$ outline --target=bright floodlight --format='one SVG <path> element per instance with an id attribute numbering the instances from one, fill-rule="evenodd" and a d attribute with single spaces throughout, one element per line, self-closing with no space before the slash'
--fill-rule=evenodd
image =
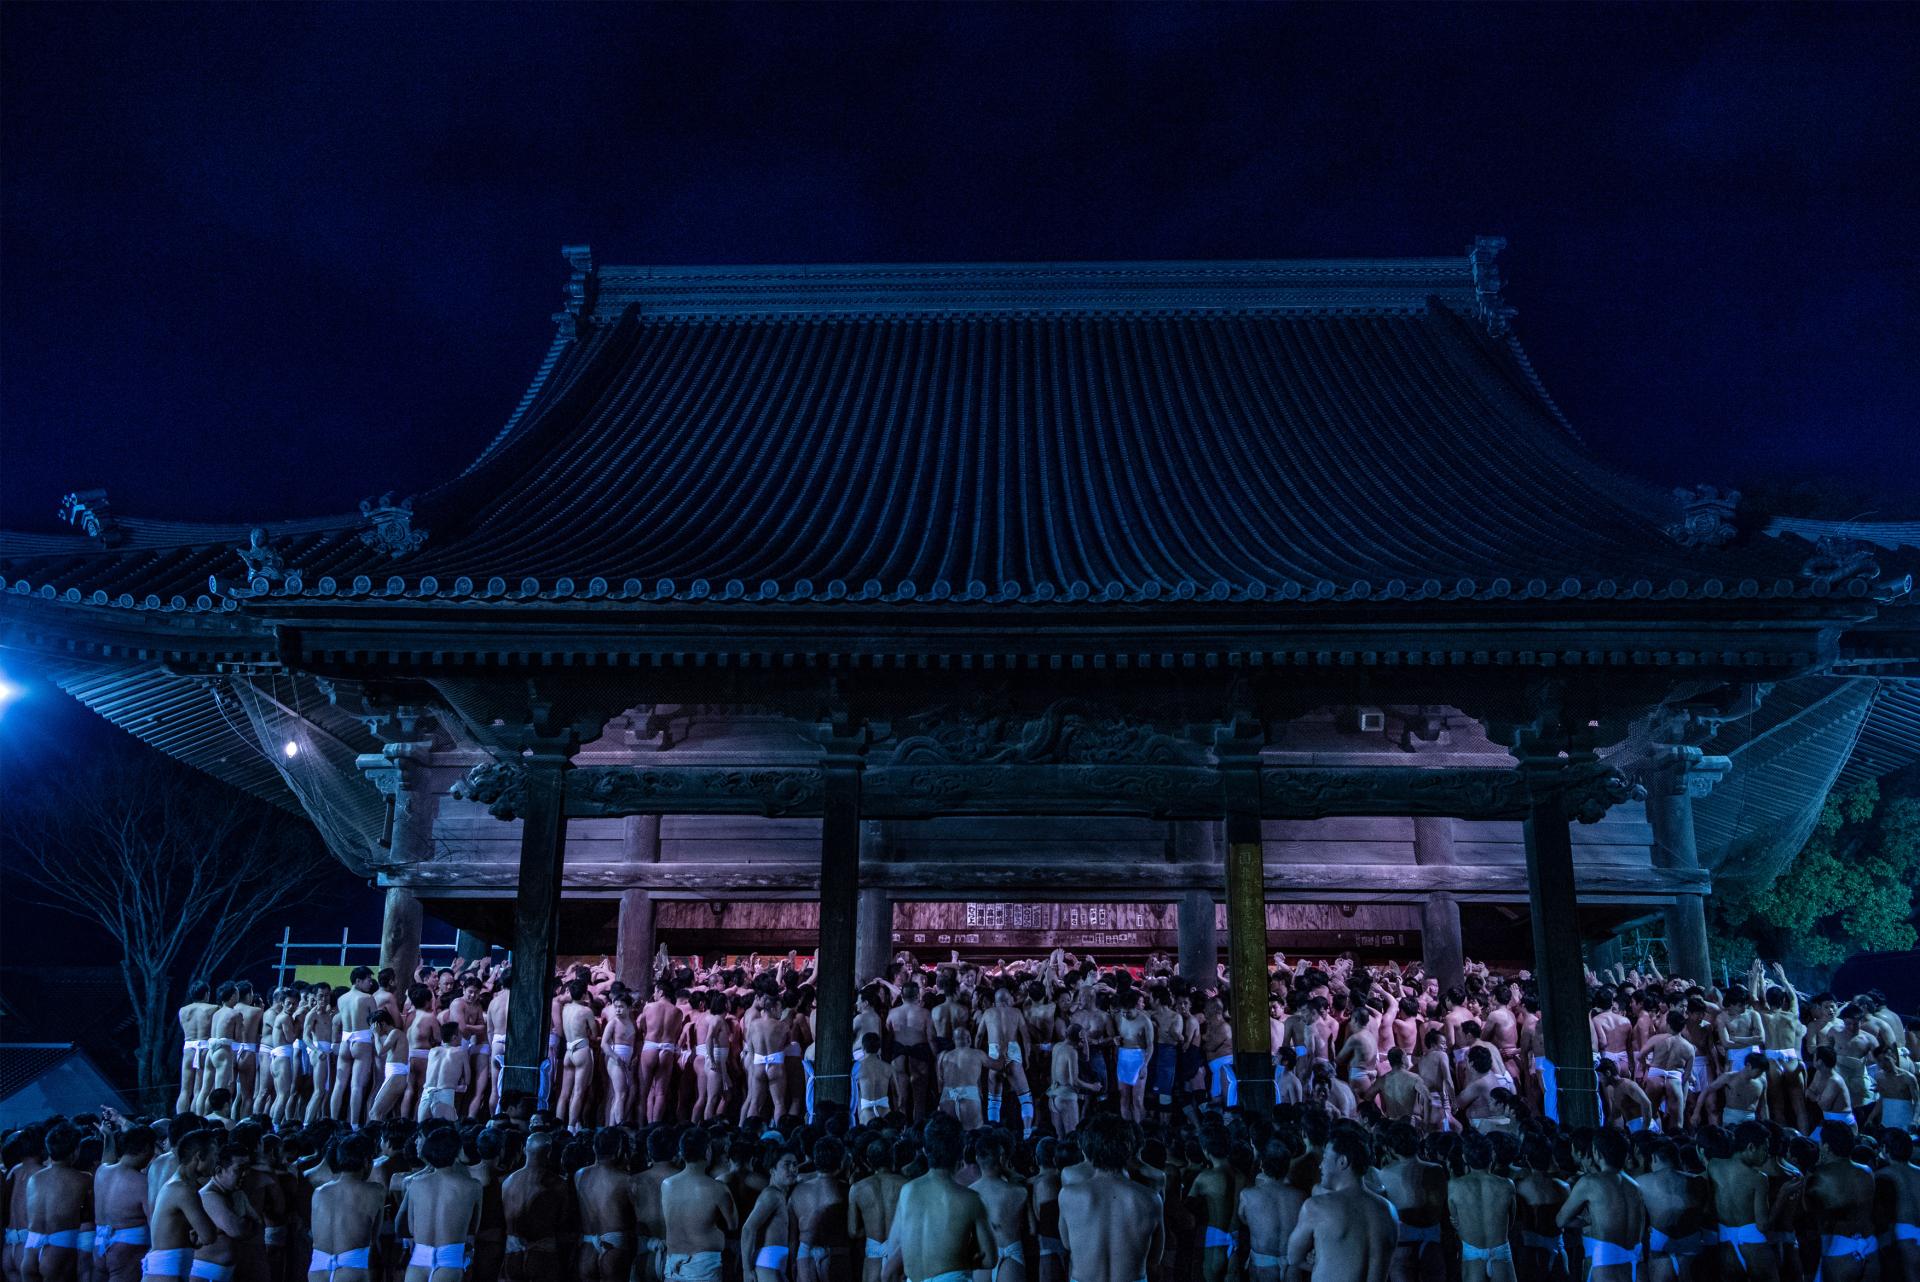
<path id="1" fill-rule="evenodd" d="M 298 745 L 294 740 L 290 739 L 285 742 L 283 749 L 283 753 L 286 758 L 291 759 L 296 758 L 300 750 Z"/>
<path id="2" fill-rule="evenodd" d="M 7 707 L 25 693 L 23 688 L 4 676 L 0 674 L 0 714 L 4 714 Z"/>

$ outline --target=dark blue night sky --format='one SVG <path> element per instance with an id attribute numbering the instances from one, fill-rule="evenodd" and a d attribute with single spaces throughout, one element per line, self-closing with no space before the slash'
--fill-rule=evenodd
<path id="1" fill-rule="evenodd" d="M 1509 236 L 1509 297 L 1545 381 L 1601 455 L 1663 482 L 1833 475 L 1884 512 L 1909 509 L 1920 464 L 1920 281 L 1917 276 L 1920 9 L 1906 7 L 1007 7 L 251 6 L 11 4 L 2 11 L 0 404 L 6 431 L 0 521 L 46 529 L 65 489 L 104 484 L 126 514 L 243 519 L 343 510 L 372 490 L 424 488 L 469 462 L 512 408 L 545 347 L 563 279 L 562 241 L 590 240 L 603 263 L 1448 254 L 1480 232 Z"/>

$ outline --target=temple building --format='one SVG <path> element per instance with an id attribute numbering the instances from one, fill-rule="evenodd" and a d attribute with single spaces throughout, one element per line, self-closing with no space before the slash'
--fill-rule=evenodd
<path id="1" fill-rule="evenodd" d="M 520 971 L 547 974 L 558 955 L 612 951 L 627 982 L 644 988 L 655 948 L 705 956 L 818 950 L 821 1097 L 844 1098 L 854 986 L 902 947 L 925 957 L 1175 951 L 1191 976 L 1261 971 L 1272 952 L 1413 955 L 1457 977 L 1463 952 L 1536 971 L 1568 1118 L 1592 1116 L 1582 956 L 1632 928 L 1653 933 L 1681 974 L 1709 974 L 1703 901 L 1717 880 L 1772 876 L 1799 845 L 1836 779 L 1880 775 L 1920 757 L 1920 635 L 1904 602 L 1920 529 L 1754 518 L 1730 491 L 1658 489 L 1601 464 L 1556 407 L 1515 338 L 1494 239 L 1457 257 L 1405 260 L 700 268 L 599 266 L 576 246 L 554 337 L 521 401 L 461 474 L 411 498 L 380 493 L 346 514 L 223 526 L 139 519 L 92 490 L 67 496 L 68 535 L 0 535 L 0 633 L 79 700 L 156 747 L 311 819 L 342 862 L 387 889 L 387 957 L 408 966 L 424 909 L 513 952 Z M 1251 983 L 1233 993 L 1243 1084 L 1266 1080 L 1266 994 Z M 544 1044 L 546 1002 L 514 1001 L 509 1085 L 527 1082 Z"/>

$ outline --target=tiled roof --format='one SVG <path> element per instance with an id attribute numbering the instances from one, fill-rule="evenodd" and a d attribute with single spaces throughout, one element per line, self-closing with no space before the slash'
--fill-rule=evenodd
<path id="1" fill-rule="evenodd" d="M 0 1099 L 8 1098 L 79 1051 L 72 1043 L 0 1043 Z"/>
<path id="2" fill-rule="evenodd" d="M 1717 548 L 1685 546 L 1669 535 L 1675 499 L 1599 465 L 1565 425 L 1508 332 L 1486 255 L 1400 261 L 578 270 L 559 336 L 526 398 L 472 468 L 416 502 L 425 545 L 398 560 L 364 541 L 359 517 L 271 528 L 290 575 L 258 586 L 264 596 L 652 607 L 677 603 L 1099 606 L 1218 602 L 1397 602 L 1807 597 L 1827 590 L 1799 573 L 1808 549 L 1799 539 L 1752 539 Z M 184 611 L 244 608 L 243 528 L 202 527 L 163 547 L 135 538 L 104 554 L 81 539 L 0 542 L 0 578 L 12 591 L 76 603 Z"/>

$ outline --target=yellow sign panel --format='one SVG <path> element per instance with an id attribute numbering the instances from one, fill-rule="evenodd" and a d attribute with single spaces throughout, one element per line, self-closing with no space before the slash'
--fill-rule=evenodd
<path id="1" fill-rule="evenodd" d="M 353 966 L 328 965 L 298 965 L 293 968 L 293 979 L 316 984 L 325 983 L 335 987 L 344 987 L 348 985 Z"/>

